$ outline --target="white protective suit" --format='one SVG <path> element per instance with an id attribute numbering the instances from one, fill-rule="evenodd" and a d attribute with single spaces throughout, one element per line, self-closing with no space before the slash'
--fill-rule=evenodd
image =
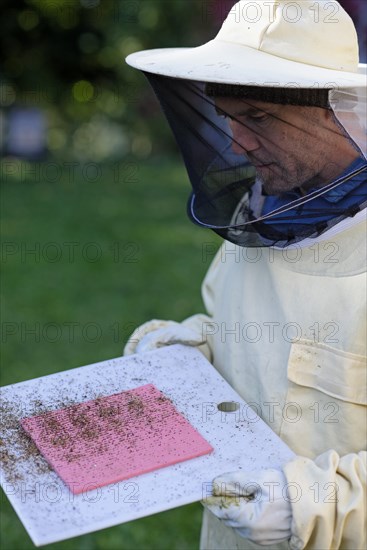
<path id="1" fill-rule="evenodd" d="M 366 514 L 366 391 L 366 225 L 363 221 L 343 232 L 306 248 L 287 249 L 243 248 L 225 242 L 215 258 L 203 284 L 203 299 L 209 315 L 195 315 L 183 323 L 207 336 L 207 346 L 202 349 L 221 374 L 298 456 L 284 467 L 287 482 L 293 484 L 291 549 L 305 548 L 318 550 L 340 548 L 354 550 L 366 548 L 365 518 Z M 239 536 L 205 509 L 201 541 L 201 549 L 243 549 L 259 547 Z M 289 543 L 284 543 L 277 548 L 289 548 Z"/>

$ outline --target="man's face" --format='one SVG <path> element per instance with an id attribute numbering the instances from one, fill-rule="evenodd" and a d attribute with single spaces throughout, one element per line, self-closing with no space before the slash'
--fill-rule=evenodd
<path id="1" fill-rule="evenodd" d="M 341 167 L 334 162 L 334 169 L 330 171 L 332 159 L 330 155 L 330 142 L 337 127 L 330 119 L 330 112 L 317 107 L 306 107 L 268 103 L 262 101 L 233 98 L 217 98 L 215 102 L 218 114 L 228 117 L 233 139 L 232 150 L 239 155 L 245 154 L 256 169 L 257 176 L 262 182 L 264 190 L 269 194 L 278 194 L 297 187 L 307 188 L 324 184 L 333 171 L 337 176 L 341 171 Z"/>

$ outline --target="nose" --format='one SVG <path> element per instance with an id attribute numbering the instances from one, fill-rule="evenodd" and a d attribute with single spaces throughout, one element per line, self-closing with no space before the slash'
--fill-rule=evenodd
<path id="1" fill-rule="evenodd" d="M 232 149 L 234 153 L 243 155 L 245 151 L 246 152 L 254 151 L 260 147 L 260 144 L 256 134 L 242 123 L 234 119 L 230 120 L 230 126 L 232 133 L 233 140 L 232 143 Z"/>

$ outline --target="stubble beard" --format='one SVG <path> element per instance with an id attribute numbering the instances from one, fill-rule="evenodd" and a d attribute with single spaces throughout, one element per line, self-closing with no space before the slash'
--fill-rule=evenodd
<path id="1" fill-rule="evenodd" d="M 307 182 L 312 181 L 316 174 L 311 170 L 307 170 L 307 167 L 292 167 L 286 168 L 283 166 L 277 164 L 273 167 L 256 168 L 257 179 L 262 185 L 262 187 L 266 194 L 276 196 L 296 189 L 301 187 L 306 186 Z"/>
<path id="2" fill-rule="evenodd" d="M 288 181 L 282 175 L 282 171 L 278 174 L 269 168 L 265 168 L 259 169 L 259 167 L 256 171 L 257 179 L 262 184 L 262 188 L 267 195 L 279 195 L 288 191 L 289 191 L 296 186 L 292 182 L 292 184 Z"/>

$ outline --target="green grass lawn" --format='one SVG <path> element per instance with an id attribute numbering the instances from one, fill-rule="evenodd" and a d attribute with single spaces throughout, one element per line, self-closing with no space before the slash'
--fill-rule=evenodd
<path id="1" fill-rule="evenodd" d="M 2 324 L 1 367 L 1 386 L 122 355 L 123 346 L 134 327 L 152 318 L 181 320 L 188 316 L 203 310 L 200 294 L 201 281 L 219 244 L 215 235 L 190 223 L 186 215 L 186 202 L 190 188 L 181 162 L 138 162 L 133 159 L 116 165 L 92 166 L 71 166 L 65 163 L 28 164 L 3 162 L 1 197 L 2 241 L 1 318 Z M 194 504 L 182 508 L 53 545 L 53 549 L 143 549 L 198 549 L 202 505 Z M 3 493 L 1 499 L 1 550 L 13 550 L 34 548 Z"/>

